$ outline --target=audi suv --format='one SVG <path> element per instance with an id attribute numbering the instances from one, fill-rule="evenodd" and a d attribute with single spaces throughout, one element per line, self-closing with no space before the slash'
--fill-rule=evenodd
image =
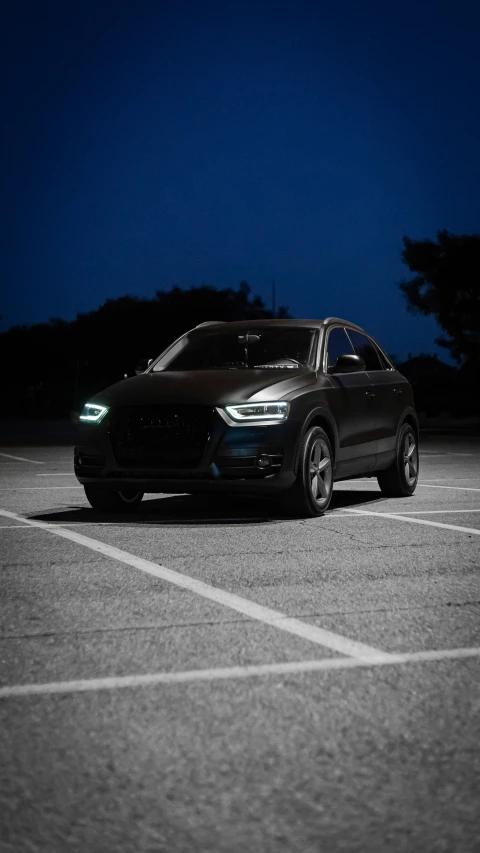
<path id="1" fill-rule="evenodd" d="M 145 493 L 225 493 L 279 497 L 291 514 L 307 517 L 323 515 L 330 503 L 334 481 L 362 477 L 376 477 L 384 495 L 404 497 L 414 493 L 418 477 L 418 424 L 411 387 L 376 341 L 356 324 L 336 317 L 322 320 L 268 320 L 204 323 L 183 335 L 137 375 L 114 384 L 87 402 L 81 415 L 77 445 L 74 451 L 75 473 L 92 507 L 105 511 L 131 510 L 139 504 Z"/>

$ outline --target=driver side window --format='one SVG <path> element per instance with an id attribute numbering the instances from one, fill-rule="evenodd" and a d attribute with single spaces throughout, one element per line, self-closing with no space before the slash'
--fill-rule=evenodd
<path id="1" fill-rule="evenodd" d="M 354 354 L 354 351 L 350 341 L 344 329 L 340 327 L 335 327 L 329 331 L 327 345 L 327 366 L 328 372 L 332 372 L 332 369 L 338 357 L 345 354 Z"/>

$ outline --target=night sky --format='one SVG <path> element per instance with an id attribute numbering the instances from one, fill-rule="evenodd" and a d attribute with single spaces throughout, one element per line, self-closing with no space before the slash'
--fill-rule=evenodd
<path id="1" fill-rule="evenodd" d="M 480 3 L 467 0 L 399 3 L 350 0 L 224 0 L 220 2 L 156 2 L 15 0 L 3 20 L 9 86 L 2 110 L 8 131 L 3 183 L 6 196 L 3 256 L 6 285 L 0 298 L 1 329 L 58 318 L 73 319 L 77 312 L 96 309 L 106 298 L 126 295 L 153 296 L 157 289 L 206 285 L 237 288 L 243 278 L 270 305 L 270 283 L 277 280 L 277 303 L 287 304 L 295 317 L 343 316 L 365 326 L 391 354 L 434 352 L 447 361 L 446 352 L 433 344 L 440 331 L 433 320 L 410 316 L 396 284 L 410 273 L 400 260 L 403 234 L 421 240 L 444 228 L 456 233 L 480 232 Z"/>

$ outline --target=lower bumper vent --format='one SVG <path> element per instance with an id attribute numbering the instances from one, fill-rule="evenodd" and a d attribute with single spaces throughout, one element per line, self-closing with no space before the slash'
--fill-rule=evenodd
<path id="1" fill-rule="evenodd" d="M 216 465 L 223 476 L 241 478 L 247 477 L 262 478 L 278 472 L 282 466 L 283 458 L 283 452 L 281 448 L 246 447 L 244 448 L 221 448 L 215 460 Z"/>

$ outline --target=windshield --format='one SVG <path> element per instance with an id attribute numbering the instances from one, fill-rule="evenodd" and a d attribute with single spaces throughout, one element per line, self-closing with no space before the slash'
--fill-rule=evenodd
<path id="1" fill-rule="evenodd" d="M 257 329 L 253 328 L 240 332 L 229 332 L 206 334 L 192 340 L 184 339 L 184 345 L 180 353 L 177 348 L 154 366 L 152 370 L 184 371 L 218 369 L 297 369 L 310 367 L 314 349 L 315 330 L 304 328 L 288 328 L 282 327 Z"/>

